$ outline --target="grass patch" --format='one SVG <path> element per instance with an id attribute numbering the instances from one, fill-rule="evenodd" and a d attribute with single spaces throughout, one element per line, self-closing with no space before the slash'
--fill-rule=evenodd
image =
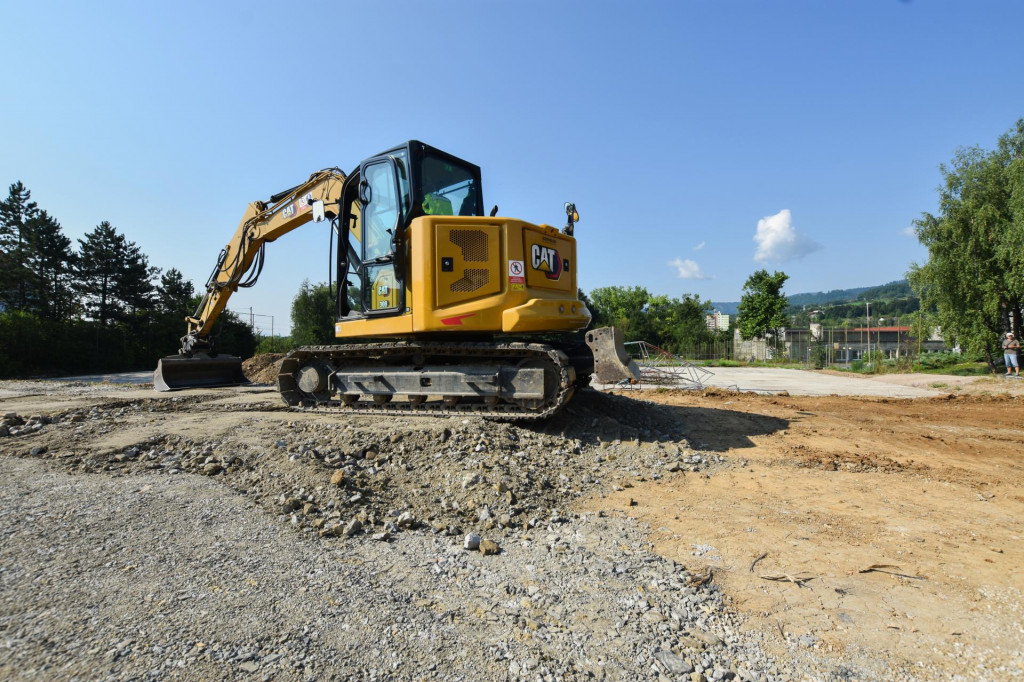
<path id="1" fill-rule="evenodd" d="M 916 371 L 921 373 L 934 374 L 941 374 L 959 376 L 984 376 L 992 374 L 986 362 L 961 362 L 955 364 L 936 367 L 922 367 Z"/>
<path id="2" fill-rule="evenodd" d="M 724 359 L 716 359 L 712 360 L 706 360 L 694 361 L 694 364 L 703 367 L 741 367 L 748 366 L 748 363 L 734 360 Z"/>

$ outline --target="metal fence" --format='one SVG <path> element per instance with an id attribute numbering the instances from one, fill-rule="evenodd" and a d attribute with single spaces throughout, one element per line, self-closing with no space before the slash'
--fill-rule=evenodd
<path id="1" fill-rule="evenodd" d="M 692 362 L 696 362 L 714 360 L 734 360 L 734 345 L 732 341 L 725 342 L 715 342 L 689 345 L 676 352 L 676 355 Z"/>

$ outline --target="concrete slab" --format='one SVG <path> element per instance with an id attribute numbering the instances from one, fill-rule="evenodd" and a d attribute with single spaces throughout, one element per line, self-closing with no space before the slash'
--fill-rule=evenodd
<path id="1" fill-rule="evenodd" d="M 152 383 L 153 379 L 153 371 L 142 371 L 143 372 L 107 373 L 75 376 L 73 377 L 62 377 L 55 380 L 62 382 L 103 383 L 126 384 L 137 384 Z"/>
<path id="2" fill-rule="evenodd" d="M 766 367 L 709 367 L 710 375 L 703 378 L 704 385 L 736 390 L 773 394 L 785 391 L 793 395 L 820 396 L 831 395 L 906 398 L 927 397 L 943 395 L 949 392 L 926 387 L 902 385 L 860 376 L 846 376 L 812 371 Z M 658 388 L 658 384 L 643 384 L 642 389 Z M 681 382 L 678 387 L 686 388 L 685 382 Z"/>

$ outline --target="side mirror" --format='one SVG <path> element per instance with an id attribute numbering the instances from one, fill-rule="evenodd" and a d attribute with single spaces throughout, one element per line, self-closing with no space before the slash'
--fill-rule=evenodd
<path id="1" fill-rule="evenodd" d="M 322 222 L 326 219 L 324 203 L 322 200 L 317 200 L 312 203 L 312 218 L 314 222 Z"/>

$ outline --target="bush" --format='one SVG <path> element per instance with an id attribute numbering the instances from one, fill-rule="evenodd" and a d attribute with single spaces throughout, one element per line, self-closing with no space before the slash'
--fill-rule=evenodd
<path id="1" fill-rule="evenodd" d="M 275 353 L 285 353 L 295 347 L 290 336 L 273 336 L 271 337 L 263 337 L 259 338 L 255 351 L 256 354 Z"/>
<path id="2" fill-rule="evenodd" d="M 179 338 L 186 328 L 174 316 L 142 314 L 125 322 L 103 326 L 96 322 L 76 319 L 56 320 L 42 318 L 28 312 L 8 312 L 0 314 L 0 377 L 53 376 L 154 369 L 159 358 L 176 353 L 179 346 Z M 247 357 L 255 351 L 255 340 L 250 327 L 226 311 L 216 326 L 217 351 Z"/>
<path id="3" fill-rule="evenodd" d="M 975 362 L 983 360 L 983 356 L 976 354 L 960 354 L 948 351 L 943 352 L 925 353 L 921 354 L 916 360 L 917 365 L 922 369 L 939 369 L 967 362 Z"/>

